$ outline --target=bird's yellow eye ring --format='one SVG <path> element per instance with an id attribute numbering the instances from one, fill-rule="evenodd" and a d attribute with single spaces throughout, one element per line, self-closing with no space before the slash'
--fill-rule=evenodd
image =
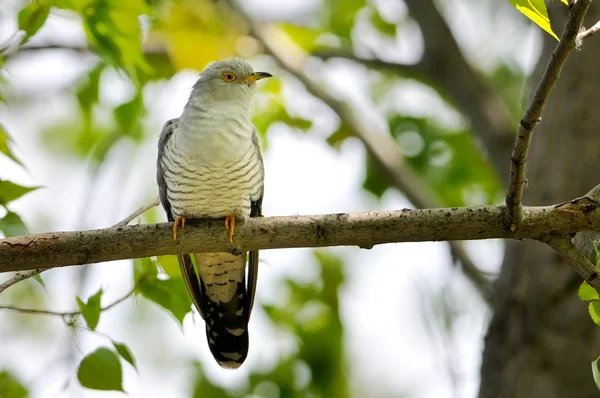
<path id="1" fill-rule="evenodd" d="M 231 82 L 235 80 L 236 79 L 235 75 L 231 72 L 225 72 L 222 77 L 224 81 L 229 82 Z"/>

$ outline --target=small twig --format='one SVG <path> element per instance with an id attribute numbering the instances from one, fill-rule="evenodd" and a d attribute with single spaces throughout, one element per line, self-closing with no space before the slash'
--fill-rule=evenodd
<path id="1" fill-rule="evenodd" d="M 73 317 L 81 314 L 81 311 L 60 312 L 45 310 L 22 308 L 14 306 L 6 305 L 0 305 L 0 310 L 7 310 L 21 313 L 26 314 L 41 315 L 54 316 L 59 316 L 63 318 Z M 108 310 L 114 307 L 124 301 L 128 298 L 135 293 L 136 289 L 147 279 L 147 275 L 143 275 L 134 285 L 134 286 L 128 293 L 107 306 L 101 308 L 100 311 L 101 312 Z"/>
<path id="2" fill-rule="evenodd" d="M 579 251 L 569 239 L 564 237 L 549 239 L 545 242 L 560 254 L 574 270 L 598 292 L 600 293 L 600 280 L 597 269 L 581 251 Z"/>
<path id="3" fill-rule="evenodd" d="M 577 35 L 577 41 L 576 45 L 578 49 L 581 45 L 582 45 L 583 41 L 599 32 L 600 30 L 600 21 L 599 21 L 589 29 L 585 30 Z"/>
<path id="4" fill-rule="evenodd" d="M 153 201 L 143 206 L 142 206 L 135 211 L 124 219 L 113 226 L 114 227 L 123 226 L 127 225 L 133 220 L 140 215 L 159 204 L 159 198 L 158 196 L 153 199 Z"/>
<path id="5" fill-rule="evenodd" d="M 46 270 L 44 269 L 34 269 L 34 270 L 18 272 L 12 277 L 5 281 L 0 284 L 0 293 L 1 293 L 8 288 L 13 285 L 21 281 L 37 275 Z"/>
<path id="6" fill-rule="evenodd" d="M 36 270 L 25 271 L 16 273 L 14 276 L 5 281 L 0 284 L 0 293 L 17 283 L 24 280 L 37 275 L 48 270 L 46 269 L 34 269 Z M 153 199 L 153 201 L 141 207 L 136 210 L 131 214 L 121 221 L 112 226 L 113 228 L 115 227 L 124 226 L 128 224 L 137 217 L 152 208 L 159 204 L 159 198 L 158 196 Z"/>
<path id="7" fill-rule="evenodd" d="M 516 139 L 511 158 L 510 179 L 506 199 L 505 223 L 507 228 L 514 232 L 521 222 L 523 217 L 523 206 L 522 202 L 527 155 L 533 132 L 541 120 L 541 116 L 545 105 L 557 81 L 562 68 L 569 54 L 575 47 L 577 38 L 585 15 L 592 0 L 579 0 L 573 6 L 559 42 L 548 63 L 531 101 L 518 127 Z"/>

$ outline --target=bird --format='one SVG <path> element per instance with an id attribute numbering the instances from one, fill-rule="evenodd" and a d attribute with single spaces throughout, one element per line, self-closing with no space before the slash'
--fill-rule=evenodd
<path id="1" fill-rule="evenodd" d="M 229 242 L 233 242 L 236 221 L 242 222 L 249 217 L 262 217 L 262 205 L 264 189 L 264 166 L 256 129 L 252 122 L 252 106 L 257 90 L 257 81 L 273 76 L 266 72 L 255 72 L 247 61 L 239 58 L 230 58 L 210 63 L 200 73 L 180 117 L 169 120 L 163 126 L 158 140 L 157 174 L 160 201 L 169 222 L 173 222 L 173 239 L 177 239 L 177 230 L 185 226 L 186 220 L 223 218 Z M 256 291 L 259 251 L 240 253 L 195 253 L 178 255 L 178 260 L 185 284 L 196 308 L 204 320 L 209 348 L 217 363 L 225 369 L 238 369 L 247 358 L 249 345 L 248 325 Z"/>

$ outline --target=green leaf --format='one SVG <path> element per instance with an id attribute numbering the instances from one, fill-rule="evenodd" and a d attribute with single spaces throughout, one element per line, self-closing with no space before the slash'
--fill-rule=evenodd
<path id="1" fill-rule="evenodd" d="M 25 398 L 28 396 L 28 392 L 24 385 L 16 378 L 10 373 L 6 371 L 0 371 L 0 397 L 7 398 Z"/>
<path id="2" fill-rule="evenodd" d="M 12 140 L 8 133 L 1 124 L 0 127 L 0 152 L 12 160 L 16 163 L 22 166 L 24 166 L 13 153 L 10 148 L 8 144 L 12 142 Z"/>
<path id="3" fill-rule="evenodd" d="M 158 271 L 156 264 L 149 258 L 139 258 L 133 260 L 133 274 L 134 284 L 138 281 L 143 277 L 148 276 L 152 276 L 157 277 Z"/>
<path id="4" fill-rule="evenodd" d="M 48 293 L 46 288 L 45 283 L 41 276 L 42 275 L 37 274 L 32 277 L 35 281 L 39 283 L 46 292 L 47 293 Z"/>
<path id="5" fill-rule="evenodd" d="M 164 256 L 158 256 L 157 259 L 158 262 L 163 271 L 170 277 L 181 277 L 181 273 L 179 264 L 177 256 L 171 255 L 166 255 Z"/>
<path id="6" fill-rule="evenodd" d="M 288 36 L 292 40 L 300 47 L 307 52 L 310 52 L 316 49 L 317 45 L 315 43 L 318 37 L 324 32 L 323 30 L 315 29 L 290 23 L 283 22 L 276 25 L 282 29 Z"/>
<path id="7" fill-rule="evenodd" d="M 43 25 L 49 15 L 50 7 L 46 0 L 38 0 L 30 3 L 19 12 L 18 19 L 19 30 L 25 31 L 26 35 L 25 39 L 21 43 L 21 45 L 25 44 L 31 36 L 33 36 Z"/>
<path id="8" fill-rule="evenodd" d="M 122 368 L 119 359 L 113 351 L 103 346 L 92 353 L 87 355 L 81 362 L 77 373 L 77 377 L 81 385 L 86 388 L 105 391 L 110 390 L 124 392 L 122 385 Z"/>
<path id="9" fill-rule="evenodd" d="M 76 301 L 79 308 L 88 326 L 91 330 L 95 330 L 99 321 L 101 310 L 101 297 L 103 293 L 103 289 L 99 289 L 97 293 L 90 297 L 85 304 L 79 297 L 76 297 Z"/>
<path id="10" fill-rule="evenodd" d="M 599 356 L 596 360 L 592 361 L 591 365 L 592 367 L 592 372 L 594 380 L 595 383 L 598 390 L 600 391 L 600 372 L 598 368 L 598 362 L 600 359 L 600 357 Z"/>
<path id="11" fill-rule="evenodd" d="M 28 193 L 39 188 L 40 187 L 24 187 L 5 180 L 0 180 L 0 205 L 4 206 L 10 202 L 15 200 Z"/>
<path id="12" fill-rule="evenodd" d="M 590 302 L 588 307 L 589 313 L 593 321 L 598 325 L 600 325 L 600 302 L 593 301 L 595 302 Z"/>
<path id="13" fill-rule="evenodd" d="M 113 112 L 114 117 L 120 129 L 120 133 L 133 139 L 137 142 L 139 142 L 144 138 L 143 127 L 141 122 L 146 113 L 143 99 L 141 93 L 137 93 L 132 100 L 122 104 L 115 108 Z"/>
<path id="14" fill-rule="evenodd" d="M 6 215 L 0 220 L 0 231 L 3 233 L 5 237 L 20 236 L 26 235 L 28 231 L 25 225 L 19 215 L 13 212 L 8 211 Z"/>
<path id="15" fill-rule="evenodd" d="M 365 0 L 330 0 L 331 7 L 329 17 L 329 26 L 333 33 L 345 39 L 349 39 L 352 28 L 354 27 L 355 17 L 358 11 L 367 5 Z"/>
<path id="16" fill-rule="evenodd" d="M 191 301 L 184 282 L 182 278 L 172 278 L 164 280 L 160 279 L 156 276 L 150 276 L 145 283 L 140 286 L 139 290 L 144 297 L 158 304 L 170 312 L 178 321 L 181 325 L 186 314 L 191 311 Z"/>
<path id="17" fill-rule="evenodd" d="M 139 81 L 137 76 L 139 70 L 149 73 L 152 69 L 147 63 L 143 55 L 142 46 L 142 32 L 139 17 L 143 14 L 148 13 L 150 9 L 144 0 L 131 0 L 126 2 L 105 0 L 91 1 L 82 11 L 85 32 L 89 42 L 103 58 L 106 62 L 122 69 L 127 73 L 134 84 L 138 85 Z"/>
<path id="18" fill-rule="evenodd" d="M 389 22 L 382 18 L 382 17 L 374 7 L 371 7 L 369 11 L 370 11 L 370 20 L 373 26 L 380 32 L 387 36 L 394 37 L 396 36 L 397 27 L 396 24 Z"/>
<path id="19" fill-rule="evenodd" d="M 546 7 L 544 0 L 509 0 L 516 8 L 518 10 L 552 36 L 558 40 L 558 36 L 554 33 L 551 27 Z"/>
<path id="20" fill-rule="evenodd" d="M 596 300 L 600 300 L 600 298 L 597 291 L 590 285 L 586 282 L 584 281 L 580 286 L 578 292 L 579 298 L 584 301 Z"/>
<path id="21" fill-rule="evenodd" d="M 112 341 L 113 344 L 119 355 L 125 360 L 129 363 L 137 370 L 136 362 L 134 357 L 131 351 L 128 347 L 128 346 L 123 343 L 115 342 L 117 341 Z"/>

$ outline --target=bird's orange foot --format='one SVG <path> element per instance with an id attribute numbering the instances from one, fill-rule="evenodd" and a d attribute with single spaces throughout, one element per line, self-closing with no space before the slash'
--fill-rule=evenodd
<path id="1" fill-rule="evenodd" d="M 225 218 L 225 226 L 229 231 L 229 237 L 230 243 L 233 243 L 233 238 L 235 223 L 235 215 L 230 215 Z"/>
<path id="2" fill-rule="evenodd" d="M 186 220 L 186 218 L 182 216 L 176 219 L 173 226 L 173 239 L 176 240 L 177 229 L 181 223 L 181 228 L 184 228 Z"/>

